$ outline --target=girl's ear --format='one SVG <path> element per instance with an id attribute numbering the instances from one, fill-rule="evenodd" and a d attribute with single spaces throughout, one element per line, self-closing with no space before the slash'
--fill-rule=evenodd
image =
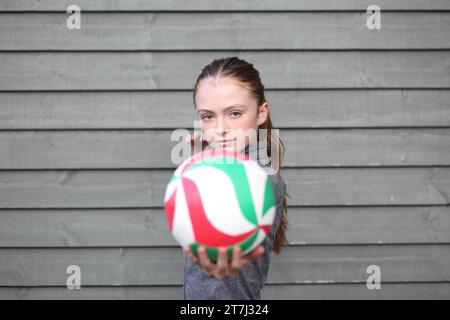
<path id="1" fill-rule="evenodd" d="M 269 106 L 267 102 L 265 102 L 259 107 L 259 111 L 257 117 L 257 122 L 258 126 L 262 125 L 267 119 L 269 111 Z"/>

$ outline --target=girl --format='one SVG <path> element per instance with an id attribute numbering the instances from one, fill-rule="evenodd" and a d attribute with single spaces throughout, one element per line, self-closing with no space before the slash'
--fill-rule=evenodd
<path id="1" fill-rule="evenodd" d="M 196 82 L 193 94 L 194 105 L 201 122 L 201 135 L 188 136 L 188 140 L 193 144 L 195 139 L 200 139 L 203 148 L 233 148 L 250 155 L 265 153 L 271 158 L 271 150 L 279 150 L 277 157 L 268 164 L 262 164 L 257 157 L 252 156 L 264 168 L 276 168 L 275 174 L 268 174 L 276 197 L 276 212 L 274 222 L 269 234 L 261 245 L 245 256 L 241 256 L 241 248 L 234 248 L 232 260 L 228 261 L 225 248 L 220 248 L 217 262 L 213 262 L 208 259 L 204 246 L 199 248 L 197 257 L 188 247 L 184 247 L 184 299 L 260 299 L 260 292 L 267 278 L 271 250 L 280 253 L 282 246 L 287 244 L 285 234 L 287 227 L 287 219 L 286 186 L 279 173 L 285 146 L 272 130 L 272 124 L 269 112 L 269 108 L 259 74 L 252 64 L 236 57 L 230 57 L 216 60 L 204 67 Z M 237 139 L 236 132 L 254 129 L 256 133 L 256 140 L 251 138 Z M 262 141 L 258 129 L 267 129 L 266 141 Z"/>

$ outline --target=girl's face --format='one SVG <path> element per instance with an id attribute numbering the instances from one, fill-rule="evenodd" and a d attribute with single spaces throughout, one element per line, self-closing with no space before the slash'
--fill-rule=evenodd
<path id="1" fill-rule="evenodd" d="M 255 141 L 258 127 L 266 121 L 268 114 L 268 105 L 266 102 L 259 107 L 255 98 L 251 96 L 247 89 L 241 86 L 237 82 L 230 78 L 206 78 L 199 83 L 195 99 L 197 108 L 197 113 L 200 119 L 201 123 L 202 134 L 211 147 L 232 150 L 243 151 L 248 144 Z M 254 134 L 248 134 L 253 131 Z"/>

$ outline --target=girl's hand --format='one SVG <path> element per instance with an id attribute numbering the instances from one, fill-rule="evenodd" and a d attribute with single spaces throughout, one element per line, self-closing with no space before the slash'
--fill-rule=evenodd
<path id="1" fill-rule="evenodd" d="M 200 143 L 205 143 L 206 141 L 204 138 L 203 134 L 199 132 L 195 132 L 192 134 L 188 134 L 185 139 L 185 143 L 190 144 L 192 147 L 197 139 Z"/>
<path id="2" fill-rule="evenodd" d="M 199 133 L 197 132 L 193 134 L 188 134 L 185 139 L 185 142 L 189 144 L 193 144 L 196 139 L 197 139 L 201 141 L 202 141 L 202 135 Z"/>
<path id="3" fill-rule="evenodd" d="M 247 255 L 241 256 L 242 249 L 239 247 L 234 248 L 231 262 L 227 260 L 226 248 L 223 247 L 219 248 L 218 258 L 217 262 L 213 262 L 207 257 L 206 250 L 203 246 L 198 248 L 198 258 L 194 255 L 191 249 L 187 246 L 183 248 L 184 251 L 193 262 L 199 264 L 209 276 L 213 276 L 220 280 L 227 276 L 235 276 L 239 268 L 244 267 L 249 264 L 255 259 L 263 254 L 265 250 L 263 246 L 260 245 Z"/>
<path id="4" fill-rule="evenodd" d="M 205 149 L 208 144 L 206 140 L 204 138 L 202 134 L 203 133 L 195 132 L 192 134 L 188 134 L 185 139 L 185 143 L 190 144 L 191 146 L 191 151 L 192 153 L 196 152 L 195 153 Z M 201 146 L 201 150 L 194 150 L 196 143 L 196 141 L 200 141 L 196 144 Z"/>

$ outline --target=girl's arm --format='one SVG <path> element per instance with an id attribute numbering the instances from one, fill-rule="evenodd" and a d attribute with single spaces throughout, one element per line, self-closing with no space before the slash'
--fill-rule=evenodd
<path id="1" fill-rule="evenodd" d="M 193 262 L 200 265 L 209 276 L 214 276 L 218 279 L 221 279 L 225 276 L 234 276 L 240 268 L 244 267 L 263 254 L 265 250 L 263 246 L 260 245 L 247 255 L 241 257 L 241 248 L 236 247 L 233 252 L 232 260 L 228 261 L 226 254 L 226 248 L 220 248 L 217 262 L 210 261 L 207 256 L 205 248 L 201 246 L 198 250 L 198 257 L 195 256 L 189 247 L 185 247 L 184 251 Z M 194 149 L 195 140 L 201 141 L 203 151 L 208 144 L 204 141 L 202 135 L 197 133 L 187 136 L 185 142 L 192 145 L 192 152 Z"/>

